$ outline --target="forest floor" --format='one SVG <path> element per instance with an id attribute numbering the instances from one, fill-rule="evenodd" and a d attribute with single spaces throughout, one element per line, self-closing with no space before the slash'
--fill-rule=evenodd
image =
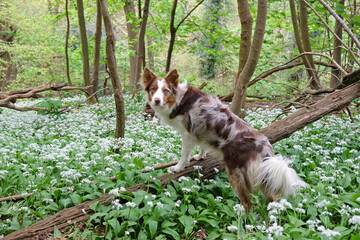
<path id="1" fill-rule="evenodd" d="M 359 175 L 360 157 L 360 116 L 356 107 L 352 106 L 354 122 L 345 114 L 328 116 L 298 131 L 288 138 L 274 144 L 275 152 L 292 160 L 291 165 L 308 184 L 308 189 L 303 189 L 298 195 L 267 205 L 263 196 L 257 192 L 252 195 L 253 207 L 249 215 L 243 212 L 236 196 L 230 186 L 225 173 L 220 173 L 213 179 L 207 180 L 201 179 L 201 169 L 191 178 L 184 178 L 163 189 L 158 187 L 155 178 L 165 173 L 167 169 L 141 173 L 142 169 L 161 163 L 172 162 L 180 157 L 181 141 L 179 134 L 170 128 L 159 124 L 157 118 L 147 121 L 140 113 L 145 103 L 143 97 L 133 98 L 125 97 L 127 122 L 124 139 L 115 140 L 113 134 L 115 126 L 114 101 L 110 98 L 101 98 L 98 104 L 76 108 L 67 113 L 42 115 L 35 112 L 20 112 L 4 109 L 0 115 L 0 197 L 29 193 L 35 194 L 20 201 L 0 202 L 0 236 L 22 229 L 63 209 L 94 199 L 105 193 L 113 193 L 112 205 L 107 206 L 93 205 L 94 212 L 85 230 L 81 231 L 74 226 L 65 237 L 72 239 L 84 238 L 91 239 L 103 239 L 102 233 L 108 239 L 198 239 L 200 235 L 210 239 L 272 239 L 359 239 L 360 213 L 360 179 Z M 264 128 L 280 116 L 286 116 L 281 109 L 265 107 L 269 102 L 249 102 L 249 111 L 245 120 L 256 129 Z M 157 195 L 139 191 L 131 195 L 120 193 L 124 188 L 147 181 L 157 191 Z M 63 104 L 75 106 L 84 100 L 82 97 L 61 99 Z M 40 100 L 19 103 L 21 105 L 39 103 Z M 54 229 L 54 237 L 63 236 L 58 230 Z M 121 149 L 119 155 L 113 151 L 117 148 Z M 115 182 L 106 178 L 116 176 Z"/>

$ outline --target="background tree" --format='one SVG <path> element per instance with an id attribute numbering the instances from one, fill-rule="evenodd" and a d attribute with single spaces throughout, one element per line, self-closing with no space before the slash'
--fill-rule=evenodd
<path id="1" fill-rule="evenodd" d="M 108 10 L 107 1 L 105 0 L 99 0 L 101 8 L 101 12 L 103 17 L 106 34 L 106 57 L 113 89 L 116 109 L 116 123 L 115 138 L 123 138 L 125 133 L 125 118 L 124 105 L 124 101 L 122 93 L 122 87 L 119 78 L 118 74 L 115 53 L 115 39 L 113 31 L 113 27 L 111 22 L 111 18 Z"/>
<path id="2" fill-rule="evenodd" d="M 146 28 L 149 12 L 149 6 L 150 0 L 145 0 L 144 6 L 142 14 L 140 28 L 139 33 L 139 37 L 137 46 L 136 57 L 136 68 L 135 77 L 136 83 L 135 81 L 134 91 L 137 91 L 139 87 L 138 84 L 139 78 L 140 80 L 142 70 L 145 66 L 145 52 L 146 54 L 145 47 L 145 36 Z M 139 5 L 139 12 L 141 8 L 141 5 Z"/>
<path id="3" fill-rule="evenodd" d="M 99 71 L 100 63 L 100 54 L 102 30 L 101 31 L 102 25 L 102 17 L 100 4 L 99 0 L 96 0 L 96 27 L 94 43 L 94 53 L 93 70 L 91 76 L 91 85 L 93 85 L 93 92 L 96 93 L 98 88 Z M 97 96 L 96 94 L 95 97 Z"/>
<path id="4" fill-rule="evenodd" d="M 341 65 L 341 61 L 342 57 L 341 58 L 342 53 L 342 49 L 340 40 L 338 38 L 334 38 L 333 43 L 333 52 L 332 54 L 334 59 L 337 63 Z M 337 69 L 333 68 L 331 72 L 330 87 L 330 88 L 334 88 L 338 85 L 340 84 L 341 74 L 341 72 Z M 342 39 L 342 35 L 343 29 L 341 23 L 337 20 L 336 19 L 334 30 L 335 34 L 341 39 Z M 340 0 L 340 2 L 338 3 L 340 6 L 344 6 L 345 1 L 344 0 Z"/>
<path id="5" fill-rule="evenodd" d="M 91 85 L 90 74 L 89 53 L 88 47 L 88 43 L 86 29 L 84 13 L 83 2 L 82 0 L 77 0 L 77 5 L 78 17 L 80 34 L 81 42 L 82 56 L 83 72 L 84 86 L 88 86 Z M 92 104 L 97 102 L 95 97 L 93 96 L 89 98 L 88 103 Z M 92 94 L 92 91 L 89 91 L 90 95 Z"/>
<path id="6" fill-rule="evenodd" d="M 130 70 L 130 78 L 129 85 L 133 87 L 136 86 L 137 82 L 136 75 L 136 67 L 137 45 L 137 41 L 138 23 L 138 19 L 136 16 L 134 0 L 129 0 L 125 1 L 124 9 L 126 22 L 128 39 L 128 44 L 130 52 L 129 54 Z"/>
<path id="7" fill-rule="evenodd" d="M 234 91 L 234 97 L 232 102 L 231 109 L 235 114 L 239 115 L 243 118 L 245 115 L 245 109 L 246 95 L 247 87 L 251 77 L 253 74 L 260 56 L 261 48 L 263 41 L 265 30 L 266 21 L 267 15 L 267 6 L 268 8 L 267 0 L 259 0 L 258 3 L 257 16 L 255 29 L 253 38 L 249 54 L 243 69 L 239 75 L 236 84 Z M 238 0 L 238 5 L 241 6 L 248 5 L 247 0 Z M 247 20 L 250 17 L 246 17 Z"/>

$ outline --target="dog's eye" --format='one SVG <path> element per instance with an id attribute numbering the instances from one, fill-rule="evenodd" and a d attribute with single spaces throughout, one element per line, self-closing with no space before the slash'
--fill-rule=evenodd
<path id="1" fill-rule="evenodd" d="M 168 94 L 166 93 L 170 93 L 170 91 L 166 89 L 165 90 L 164 88 L 163 93 Z"/>
<path id="2" fill-rule="evenodd" d="M 150 87 L 150 91 L 154 92 L 156 90 L 153 86 L 151 89 Z"/>

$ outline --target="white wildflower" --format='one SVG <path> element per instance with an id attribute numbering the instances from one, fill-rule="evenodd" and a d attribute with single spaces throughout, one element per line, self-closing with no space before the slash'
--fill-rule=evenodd
<path id="1" fill-rule="evenodd" d="M 240 204 L 236 204 L 233 208 L 237 215 L 242 215 L 245 211 L 245 210 L 244 206 Z"/>
<path id="2" fill-rule="evenodd" d="M 232 225 L 228 226 L 227 228 L 230 232 L 233 231 L 237 231 L 238 228 L 236 226 Z"/>
<path id="3" fill-rule="evenodd" d="M 337 236 L 341 234 L 339 232 L 328 229 L 324 229 L 326 228 L 323 226 L 319 226 L 318 229 L 320 232 L 328 237 Z"/>
<path id="4" fill-rule="evenodd" d="M 128 207 L 134 208 L 136 205 L 135 203 L 131 202 L 127 202 L 125 205 Z"/>
<path id="5" fill-rule="evenodd" d="M 360 215 L 357 215 L 353 216 L 353 217 L 349 219 L 349 224 L 353 224 L 355 225 L 355 229 L 357 229 L 357 228 L 360 224 Z"/>

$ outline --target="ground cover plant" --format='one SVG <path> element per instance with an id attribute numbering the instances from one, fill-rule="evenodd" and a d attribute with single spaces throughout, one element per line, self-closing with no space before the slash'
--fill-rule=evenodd
<path id="1" fill-rule="evenodd" d="M 159 170 L 141 174 L 141 169 L 160 163 L 174 161 L 180 156 L 181 139 L 173 129 L 158 124 L 157 118 L 148 121 L 140 112 L 145 102 L 142 97 L 132 98 L 125 96 L 127 117 L 125 138 L 120 140 L 113 139 L 115 124 L 114 102 L 109 98 L 102 98 L 98 104 L 73 110 L 68 113 L 39 114 L 34 112 L 18 112 L 3 108 L 0 117 L 0 197 L 33 192 L 34 194 L 19 202 L 0 202 L 0 235 L 6 235 L 52 215 L 60 210 L 97 197 L 107 191 L 115 195 L 110 206 L 92 205 L 95 214 L 91 216 L 85 231 L 78 231 L 75 226 L 69 230 L 73 239 L 191 239 L 359 239 L 360 217 L 360 179 L 359 175 L 360 157 L 359 141 L 360 137 L 360 116 L 354 112 L 354 123 L 346 116 L 329 116 L 310 125 L 274 145 L 276 153 L 292 158 L 293 166 L 309 186 L 296 196 L 267 205 L 262 195 L 256 192 L 252 198 L 254 205 L 250 213 L 246 215 L 227 180 L 225 172 L 212 179 L 202 180 L 201 169 L 197 169 L 194 178 L 183 178 L 162 190 L 155 179 L 167 170 Z M 246 118 L 247 122 L 259 129 L 266 126 L 279 117 L 280 110 L 258 109 L 250 112 Z M 122 192 L 124 188 L 142 182 L 147 182 L 158 191 L 156 195 L 141 191 L 129 195 Z M 63 99 L 61 103 L 74 106 L 85 99 L 75 97 Z M 62 236 L 60 232 L 55 228 L 54 237 Z M 116 181 L 107 180 L 111 176 L 117 176 Z M 18 103 L 24 105 L 37 103 L 33 102 Z M 53 98 L 52 102 L 61 101 Z M 115 153 L 117 147 L 121 152 Z"/>

